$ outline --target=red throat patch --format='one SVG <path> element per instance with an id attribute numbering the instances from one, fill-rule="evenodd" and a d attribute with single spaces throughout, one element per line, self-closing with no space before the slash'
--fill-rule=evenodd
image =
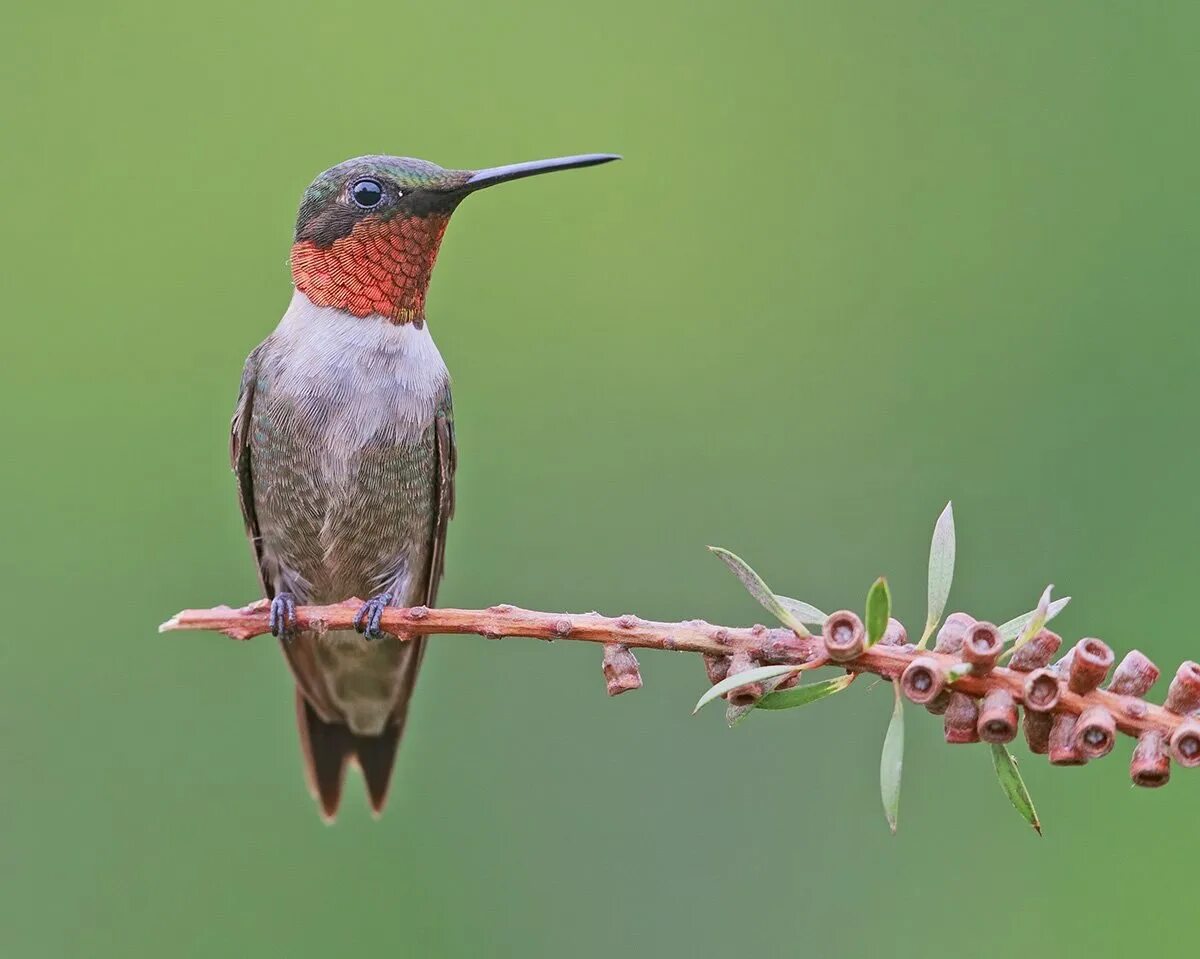
<path id="1" fill-rule="evenodd" d="M 366 317 L 373 314 L 385 316 L 395 324 L 423 324 L 425 299 L 432 271 L 449 218 L 448 213 L 419 217 L 396 217 L 387 221 L 372 217 L 359 222 L 348 235 L 338 238 L 329 247 L 320 247 L 310 241 L 297 242 L 292 248 L 291 269 L 295 285 L 314 305 L 341 309 L 357 317 Z"/>

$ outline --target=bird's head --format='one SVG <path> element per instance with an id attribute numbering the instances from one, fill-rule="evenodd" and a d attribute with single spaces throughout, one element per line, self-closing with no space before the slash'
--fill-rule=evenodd
<path id="1" fill-rule="evenodd" d="M 619 158 L 611 154 L 590 154 L 508 165 L 475 171 L 445 169 L 424 160 L 390 156 L 365 156 L 343 162 L 319 175 L 306 191 L 299 210 L 291 259 L 295 287 L 317 305 L 337 308 L 359 317 L 381 315 L 396 323 L 422 323 L 429 280 L 449 217 L 464 197 L 482 188 L 532 175 L 594 165 Z"/>

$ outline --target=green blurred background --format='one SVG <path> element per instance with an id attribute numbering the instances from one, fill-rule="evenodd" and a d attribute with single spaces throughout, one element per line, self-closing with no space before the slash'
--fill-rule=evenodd
<path id="1" fill-rule="evenodd" d="M 1146 650 L 1167 670 L 1200 651 L 1195 634 L 1197 333 L 1196 43 L 1200 12 L 1194 4 L 962 3 L 244 4 L 27 4 L 7 10 L 2 40 L 5 345 L 2 594 L 11 620 L 0 648 L 1 952 L 6 956 L 769 956 L 1138 954 L 1164 944 L 1194 907 L 1200 774 L 1153 793 L 1128 786 L 1126 739 L 1110 759 L 1071 771 L 1024 763 L 1047 833 L 1039 841 L 1004 802 L 983 748 L 945 748 L 937 720 L 912 712 L 899 836 L 888 835 L 877 792 L 878 756 L 891 696 L 865 682 L 816 710 L 759 716 L 730 732 L 718 712 L 688 715 L 705 680 L 691 657 L 644 654 L 644 691 L 608 701 L 595 647 L 450 637 L 432 641 L 387 815 L 374 823 L 353 780 L 336 827 L 322 827 L 303 784 L 287 672 L 274 643 L 154 631 L 178 607 L 247 601 L 257 593 L 226 460 L 227 425 L 244 355 L 273 328 L 290 295 L 286 258 L 296 202 L 313 174 L 353 154 L 391 151 L 469 167 L 596 149 L 623 152 L 623 164 L 511 185 L 469 201 L 449 229 L 429 302 L 431 327 L 454 375 L 461 467 L 442 601 L 751 622 L 764 616 L 703 545 L 721 543 L 745 555 L 780 590 L 829 608 L 860 605 L 872 577 L 887 572 L 902 619 L 921 621 L 929 530 L 945 499 L 955 498 L 961 547 L 953 606 L 1001 620 L 1030 607 L 1047 581 L 1075 597 L 1059 628 Z"/>

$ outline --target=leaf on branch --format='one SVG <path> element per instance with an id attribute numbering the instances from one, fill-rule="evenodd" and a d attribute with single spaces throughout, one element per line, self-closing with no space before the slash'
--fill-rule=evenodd
<path id="1" fill-rule="evenodd" d="M 896 834 L 898 823 L 898 808 L 903 764 L 904 732 L 903 700 L 899 680 L 893 680 L 894 694 L 894 706 L 892 716 L 886 733 L 880 760 L 880 781 L 882 801 L 886 817 L 892 833 Z"/>
<path id="2" fill-rule="evenodd" d="M 800 618 L 784 606 L 756 572 L 736 554 L 722 548 L 709 546 L 709 550 L 718 556 L 738 578 L 747 590 L 758 602 L 781 622 L 803 637 L 811 635 Z"/>
<path id="3" fill-rule="evenodd" d="M 998 627 L 1002 638 L 1006 642 L 1021 636 L 1020 644 L 1032 639 L 1043 627 L 1063 610 L 1071 600 L 1070 596 L 1049 602 L 1049 594 L 1053 587 L 1052 583 L 1046 589 L 1036 608 L 1010 620 Z"/>
<path id="4" fill-rule="evenodd" d="M 1016 761 L 1003 744 L 991 744 L 994 767 L 1002 789 L 1014 807 L 1039 835 L 1042 835 L 1040 823 L 1028 790 L 1018 770 Z"/>
<path id="5" fill-rule="evenodd" d="M 799 664 L 764 666 L 742 671 L 727 678 L 709 688 L 699 700 L 693 710 L 693 714 L 697 713 L 703 706 L 730 691 L 742 686 L 792 674 L 819 664 Z"/>
<path id="6" fill-rule="evenodd" d="M 786 690 L 773 692 L 763 697 L 757 704 L 757 708 L 769 710 L 784 710 L 807 705 L 845 690 L 854 680 L 857 674 L 849 673 L 839 677 L 806 685 L 797 686 Z"/>
<path id="7" fill-rule="evenodd" d="M 890 616 L 890 591 L 885 577 L 879 577 L 871 587 L 867 595 L 865 622 L 867 635 L 866 640 L 867 647 L 872 646 L 881 639 L 886 631 Z"/>
<path id="8" fill-rule="evenodd" d="M 928 609 L 926 626 L 918 647 L 924 649 L 940 621 L 948 600 L 954 572 L 956 543 L 952 501 L 946 505 L 938 519 L 932 537 L 929 561 L 928 582 Z"/>
<path id="9" fill-rule="evenodd" d="M 959 662 L 953 665 L 946 670 L 946 683 L 952 683 L 968 675 L 972 672 L 972 664 Z"/>
<path id="10" fill-rule="evenodd" d="M 775 598 L 779 604 L 807 625 L 821 627 L 829 616 L 814 606 L 805 602 L 781 595 L 775 593 Z"/>

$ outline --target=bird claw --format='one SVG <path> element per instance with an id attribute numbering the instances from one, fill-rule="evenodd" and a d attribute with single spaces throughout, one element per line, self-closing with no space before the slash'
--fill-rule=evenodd
<path id="1" fill-rule="evenodd" d="M 387 634 L 380 629 L 380 623 L 383 612 L 390 605 L 391 597 L 390 593 L 383 593 L 372 598 L 362 605 L 355 617 L 354 624 L 355 630 L 369 640 L 377 640 L 383 638 Z"/>
<path id="2" fill-rule="evenodd" d="M 286 592 L 281 592 L 271 600 L 269 618 L 269 630 L 275 637 L 287 640 L 291 639 L 297 626 L 296 606 L 293 596 Z"/>

